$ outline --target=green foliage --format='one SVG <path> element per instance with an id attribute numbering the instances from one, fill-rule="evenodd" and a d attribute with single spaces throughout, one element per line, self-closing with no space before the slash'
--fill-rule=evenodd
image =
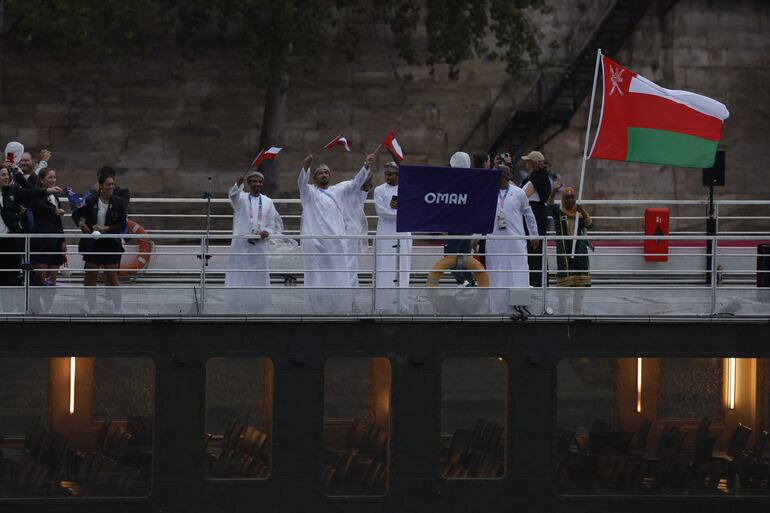
<path id="1" fill-rule="evenodd" d="M 180 48 L 192 59 L 222 45 L 235 47 L 247 65 L 255 82 L 261 85 L 285 84 L 292 58 L 313 56 L 329 45 L 329 33 L 339 20 L 347 20 L 335 42 L 350 60 L 354 60 L 364 31 L 371 30 L 372 23 L 383 23 L 392 29 L 396 54 L 407 63 L 428 65 L 449 64 L 451 75 L 456 75 L 459 63 L 472 58 L 484 58 L 505 61 L 513 75 L 529 61 L 536 61 L 541 52 L 539 42 L 543 35 L 526 14 L 528 10 L 548 12 L 547 0 L 425 0 L 421 3 L 410 0 L 5 0 L 10 36 L 27 47 L 76 60 L 91 55 L 131 54 L 162 32 L 174 35 Z"/>
<path id="2" fill-rule="evenodd" d="M 6 32 L 16 41 L 35 50 L 48 52 L 59 58 L 74 60 L 84 56 L 99 55 L 110 55 L 140 44 L 147 36 L 147 18 L 152 19 L 158 3 L 154 0 L 5 0 Z"/>
<path id="3" fill-rule="evenodd" d="M 218 43 L 225 44 L 234 44 L 246 63 L 256 83 L 263 85 L 282 82 L 288 71 L 288 62 L 293 57 L 315 55 L 323 45 L 331 16 L 331 7 L 326 0 L 156 0 L 163 4 L 168 22 L 165 27 L 176 36 L 177 42 L 189 57 L 199 56 Z"/>
<path id="4" fill-rule="evenodd" d="M 428 65 L 447 64 L 453 77 L 457 75 L 457 66 L 463 61 L 474 58 L 486 58 L 490 60 L 503 60 L 511 74 L 516 75 L 528 61 L 536 61 L 542 52 L 539 43 L 543 34 L 529 17 L 527 11 L 546 13 L 552 11 L 546 0 L 427 0 L 420 2 L 404 0 L 362 0 L 370 6 L 371 21 L 385 23 L 389 26 L 395 37 L 395 47 L 399 57 L 408 63 Z M 425 27 L 427 38 L 427 48 L 421 49 L 421 26 Z M 553 48 L 558 45 L 554 40 L 548 46 Z M 352 0 L 348 0 L 348 4 L 361 4 Z"/>

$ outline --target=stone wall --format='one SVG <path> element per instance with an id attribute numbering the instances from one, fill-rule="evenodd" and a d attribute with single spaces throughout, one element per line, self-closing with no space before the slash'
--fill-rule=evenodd
<path id="1" fill-rule="evenodd" d="M 143 58 L 72 65 L 6 49 L 2 52 L 0 141 L 19 139 L 29 148 L 51 147 L 61 182 L 80 188 L 92 183 L 96 168 L 108 163 L 120 169 L 120 182 L 141 195 L 197 196 L 206 186 L 206 176 L 214 176 L 214 189 L 221 195 L 258 150 L 259 128 L 262 118 L 263 92 L 252 85 L 238 55 L 223 51 L 195 62 L 185 61 L 171 45 L 159 44 L 154 53 Z M 363 39 L 359 55 L 352 63 L 334 49 L 325 49 L 318 59 L 294 63 L 286 118 L 285 148 L 269 178 L 279 183 L 276 196 L 296 197 L 295 175 L 304 154 L 315 151 L 339 132 L 353 140 L 354 149 L 349 155 L 339 148 L 322 157 L 347 178 L 389 129 L 396 129 L 409 162 L 441 164 L 468 138 L 467 150 L 486 149 L 537 74 L 528 70 L 518 79 L 509 79 L 502 64 L 474 60 L 461 66 L 458 80 L 450 80 L 441 66 L 432 75 L 427 67 L 408 66 L 393 57 L 391 34 L 383 26 L 373 26 Z M 731 110 L 722 146 L 728 151 L 728 185 L 720 195 L 744 198 L 768 198 L 770 183 L 763 175 L 770 156 L 767 78 L 770 73 L 769 3 L 758 0 L 680 0 L 663 18 L 653 8 L 615 59 L 663 86 L 695 91 L 724 101 Z M 703 197 L 699 171 L 590 161 L 585 198 Z M 546 35 L 545 42 L 558 41 L 558 50 L 545 50 L 544 63 L 558 68 L 575 55 L 612 0 L 553 0 L 554 12 L 534 17 Z M 567 130 L 545 146 L 544 152 L 569 183 L 576 183 L 585 132 L 587 105 L 583 107 Z M 489 108 L 489 120 L 478 122 Z M 388 159 L 382 152 L 379 165 Z"/>
<path id="2" fill-rule="evenodd" d="M 51 165 L 58 168 L 61 181 L 81 188 L 91 183 L 98 167 L 108 163 L 119 169 L 121 183 L 141 195 L 196 196 L 206 187 L 206 176 L 214 176 L 214 188 L 222 193 L 257 152 L 264 92 L 252 85 L 238 55 L 222 51 L 195 62 L 185 61 L 171 45 L 161 44 L 147 57 L 73 65 L 5 49 L 2 56 L 4 79 L 0 125 L 0 141 L 18 139 L 30 148 L 50 147 L 55 154 Z M 367 152 L 372 151 L 389 129 L 395 129 L 410 162 L 442 164 L 470 134 L 483 112 L 494 104 L 491 119 L 476 130 L 470 149 L 485 149 L 537 73 L 530 69 L 518 80 L 509 79 L 502 64 L 475 60 L 462 65 L 458 79 L 448 79 L 446 67 L 438 67 L 433 75 L 427 67 L 408 66 L 394 57 L 391 32 L 385 26 L 373 26 L 363 37 L 358 57 L 352 62 L 329 47 L 316 60 L 294 62 L 285 131 L 285 148 L 271 177 L 279 183 L 278 196 L 296 197 L 296 172 L 305 154 L 315 151 L 340 132 L 355 143 L 350 155 L 338 149 L 322 157 L 345 177 L 358 167 Z M 555 51 L 547 49 L 543 60 L 563 64 L 584 41 L 598 15 L 606 9 L 610 0 L 571 1 L 554 0 L 555 12 L 535 17 L 546 35 L 544 44 L 557 39 L 560 47 Z M 379 158 L 380 165 L 389 159 L 384 151 Z"/>
<path id="3" fill-rule="evenodd" d="M 665 88 L 687 90 L 714 98 L 726 104 L 731 116 L 726 122 L 720 147 L 726 150 L 726 187 L 716 188 L 716 198 L 751 199 L 770 199 L 770 180 L 766 177 L 770 161 L 770 92 L 766 86 L 770 78 L 770 3 L 761 1 L 695 0 L 680 0 L 663 17 L 652 8 L 619 53 L 610 57 Z M 588 161 L 584 193 L 586 199 L 660 198 L 679 199 L 704 199 L 708 191 L 702 184 L 701 170 L 603 161 Z M 548 143 L 543 151 L 569 184 L 577 186 L 585 134 L 589 99 L 572 119 L 571 128 Z M 767 230 L 767 225 L 750 224 L 751 229 Z M 595 126 L 599 110 L 598 102 L 593 116 Z M 735 212 L 747 214 L 753 210 L 747 208 Z"/>

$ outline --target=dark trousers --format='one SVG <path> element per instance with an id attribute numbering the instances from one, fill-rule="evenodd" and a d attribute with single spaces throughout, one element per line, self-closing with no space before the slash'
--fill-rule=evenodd
<path id="1" fill-rule="evenodd" d="M 465 255 L 470 259 L 471 249 L 471 240 L 462 240 L 457 239 L 453 240 L 446 240 L 444 247 L 444 254 L 447 255 L 457 254 L 458 257 Z M 474 279 L 471 272 L 464 271 L 460 272 L 452 272 L 455 279 L 458 284 L 463 284 L 466 280 L 470 283 L 474 283 Z M 465 235 L 463 234 L 449 234 L 452 235 Z"/>
<path id="2" fill-rule="evenodd" d="M 530 241 L 527 241 L 528 263 L 530 273 L 529 278 L 530 286 L 535 287 L 543 287 L 542 272 L 544 263 L 542 257 L 542 253 L 543 249 L 542 245 L 537 249 L 533 248 Z M 548 212 L 545 202 L 528 202 L 531 208 L 535 217 L 539 235 L 542 236 L 546 234 L 547 230 L 547 218 Z M 525 233 L 529 236 L 529 232 L 525 223 Z"/>

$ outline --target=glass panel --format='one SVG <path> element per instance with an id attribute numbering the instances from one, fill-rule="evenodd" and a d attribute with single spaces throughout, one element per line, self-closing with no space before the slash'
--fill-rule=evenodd
<path id="1" fill-rule="evenodd" d="M 389 452 L 391 373 L 390 361 L 385 357 L 357 358 L 340 357 L 327 359 L 325 369 L 323 434 L 324 454 L 324 465 L 321 475 L 322 486 L 326 495 L 382 495 L 387 492 L 389 475 Z"/>
<path id="2" fill-rule="evenodd" d="M 501 357 L 483 358 L 448 358 L 443 362 L 441 380 L 441 452 L 438 469 L 444 478 L 494 478 L 503 476 L 505 470 L 507 363 Z"/>
<path id="3" fill-rule="evenodd" d="M 660 387 L 660 418 L 673 420 L 686 419 L 699 420 L 703 418 L 714 419 L 721 416 L 722 408 L 724 358 L 667 358 L 661 360 L 660 369 L 661 382 Z M 697 382 L 697 387 L 691 386 Z"/>
<path id="4" fill-rule="evenodd" d="M 584 357 L 564 359 L 559 362 L 557 378 L 557 426 L 572 426 L 576 434 L 588 434 L 591 426 L 597 418 L 609 423 L 613 422 L 613 400 L 616 360 L 611 358 L 595 358 Z"/>
<path id="5" fill-rule="evenodd" d="M 566 494 L 628 495 L 768 495 L 768 471 L 757 411 L 761 400 L 756 392 L 764 361 L 748 358 L 735 358 L 735 366 L 728 366 L 725 358 L 565 358 L 557 366 L 557 422 L 554 438 L 554 477 L 559 489 Z M 734 397 L 734 407 L 728 407 L 730 397 Z"/>
<path id="6" fill-rule="evenodd" d="M 123 497 L 148 495 L 151 489 L 154 388 L 154 364 L 150 358 L 121 358 L 58 357 L 54 358 L 0 358 L 0 371 L 4 377 L 0 385 L 0 497 Z M 95 411 L 108 412 L 102 416 L 94 416 Z"/>
<path id="7" fill-rule="evenodd" d="M 203 469 L 205 475 L 214 479 L 267 479 L 271 473 L 272 419 L 273 361 L 263 357 L 209 358 L 206 368 L 205 422 Z"/>

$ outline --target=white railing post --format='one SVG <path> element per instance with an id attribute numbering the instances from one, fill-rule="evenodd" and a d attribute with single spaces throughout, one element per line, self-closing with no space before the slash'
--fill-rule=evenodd
<path id="1" fill-rule="evenodd" d="M 375 315 L 376 311 L 377 280 L 376 276 L 377 268 L 377 235 L 375 232 L 373 240 L 373 259 L 372 282 L 371 309 L 371 315 Z"/>
<path id="2" fill-rule="evenodd" d="M 717 264 L 718 266 L 717 257 L 717 236 L 710 236 L 712 243 L 711 259 L 712 263 L 711 274 L 711 316 L 716 315 L 716 301 L 717 279 Z"/>
<path id="3" fill-rule="evenodd" d="M 547 288 L 548 282 L 547 259 L 547 249 L 548 241 L 547 234 L 543 234 L 541 253 L 542 251 L 542 265 L 541 263 L 542 271 L 542 315 L 546 315 L 547 303 Z M 557 250 L 558 252 L 558 245 Z"/>
<path id="4" fill-rule="evenodd" d="M 30 239 L 30 234 L 26 233 L 25 236 L 25 249 L 24 258 L 22 264 L 25 288 L 25 314 L 30 315 L 30 281 L 32 277 L 30 270 L 31 266 L 30 247 L 31 244 Z"/>
<path id="5" fill-rule="evenodd" d="M 200 297 L 199 314 L 205 314 L 206 294 L 206 268 L 208 256 L 208 236 L 201 237 L 201 258 L 200 281 Z"/>

